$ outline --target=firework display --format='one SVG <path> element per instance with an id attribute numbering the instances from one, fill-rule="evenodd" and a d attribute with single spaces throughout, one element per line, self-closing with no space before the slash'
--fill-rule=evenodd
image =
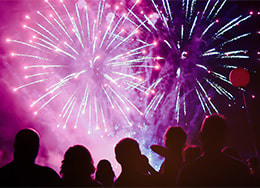
<path id="1" fill-rule="evenodd" d="M 73 129 L 78 130 L 88 138 L 98 136 L 109 138 L 135 137 L 139 142 L 142 150 L 148 157 L 158 159 L 151 162 L 157 169 L 159 165 L 158 158 L 149 149 L 151 142 L 163 143 L 162 135 L 170 124 L 180 126 L 193 133 L 197 128 L 204 115 L 216 113 L 223 113 L 224 105 L 228 108 L 237 102 L 237 93 L 246 92 L 245 86 L 249 83 L 250 77 L 255 71 L 244 63 L 252 60 L 250 52 L 246 45 L 237 45 L 241 41 L 246 41 L 251 37 L 258 34 L 248 28 L 241 30 L 244 24 L 251 20 L 254 12 L 244 12 L 240 14 L 230 14 L 225 17 L 223 11 L 228 1 L 212 0 L 203 1 L 191 0 L 172 1 L 168 0 L 141 0 L 123 1 L 101 0 L 96 1 L 88 0 L 43 0 L 43 6 L 24 15 L 24 21 L 18 31 L 5 38 L 11 64 L 9 68 L 12 79 L 8 84 L 16 95 L 22 96 L 31 115 L 48 125 L 56 130 L 69 132 Z M 229 79 L 231 70 L 241 70 L 235 75 L 239 83 L 246 82 L 243 86 L 234 84 Z M 240 77 L 240 72 L 246 74 L 245 79 Z M 221 102 L 213 99 L 221 96 Z"/>
<path id="2" fill-rule="evenodd" d="M 145 83 L 150 79 L 147 76 L 147 69 L 156 69 L 157 65 L 153 62 L 154 58 L 150 56 L 146 56 L 146 50 L 155 45 L 141 40 L 138 36 L 139 32 L 145 25 L 142 21 L 135 23 L 131 18 L 135 16 L 132 10 L 138 3 L 138 1 L 133 4 L 131 9 L 124 11 L 120 11 L 120 4 L 115 6 L 102 1 L 88 5 L 85 1 L 78 1 L 75 5 L 71 2 L 55 1 L 46 1 L 48 7 L 48 11 L 37 11 L 34 16 L 25 15 L 29 23 L 23 25 L 24 30 L 31 35 L 29 41 L 24 41 L 8 38 L 6 43 L 11 43 L 16 45 L 17 51 L 11 53 L 11 57 L 19 59 L 20 64 L 25 63 L 24 67 L 25 77 L 25 84 L 15 87 L 13 91 L 18 91 L 23 89 L 34 90 L 39 96 L 29 106 L 35 110 L 33 115 L 38 115 L 46 106 L 55 105 L 55 110 L 60 112 L 57 118 L 58 127 L 66 128 L 71 123 L 76 129 L 79 123 L 83 121 L 88 126 L 87 131 L 89 135 L 94 130 L 102 129 L 105 132 L 114 127 L 119 118 L 120 122 L 127 126 L 133 126 L 128 114 L 132 114 L 137 113 L 139 117 L 143 115 L 142 109 L 134 103 L 139 99 L 131 100 L 136 96 L 147 95 L 154 90 Z"/>
<path id="3" fill-rule="evenodd" d="M 184 0 L 181 2 L 171 2 L 167 0 L 158 1 L 150 0 L 154 10 L 150 17 L 158 17 L 157 23 L 153 25 L 154 30 L 154 34 L 160 44 L 153 54 L 162 56 L 165 59 L 160 63 L 161 71 L 153 74 L 154 83 L 158 83 L 158 93 L 153 97 L 145 115 L 149 116 L 149 112 L 154 109 L 155 113 L 151 111 L 152 116 L 164 117 L 168 122 L 172 120 L 174 124 L 187 125 L 195 117 L 202 113 L 206 114 L 221 113 L 212 100 L 215 94 L 224 95 L 229 101 L 236 101 L 235 97 L 229 89 L 232 85 L 228 78 L 229 72 L 238 67 L 237 61 L 249 60 L 248 50 L 243 47 L 234 45 L 237 41 L 245 39 L 251 35 L 251 32 L 235 34 L 234 30 L 252 17 L 251 12 L 246 15 L 240 15 L 234 18 L 228 19 L 223 19 L 223 23 L 217 18 L 227 1 L 213 1 L 209 0 L 205 2 Z M 195 104 L 200 104 L 201 109 L 198 109 Z M 189 105 L 194 107 L 188 109 Z M 172 108 L 169 110 L 169 103 Z M 238 88 L 238 90 L 243 90 L 243 88 Z"/>

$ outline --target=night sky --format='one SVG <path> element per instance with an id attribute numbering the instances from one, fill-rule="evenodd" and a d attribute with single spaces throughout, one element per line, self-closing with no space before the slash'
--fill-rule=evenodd
<path id="1" fill-rule="evenodd" d="M 21 28 L 25 15 L 29 12 L 41 6 L 46 6 L 41 1 L 35 0 L 0 0 L 0 95 L 0 166 L 4 165 L 12 159 L 12 146 L 15 134 L 22 128 L 33 127 L 38 130 L 41 136 L 41 143 L 40 156 L 38 160 L 39 163 L 53 167 L 58 171 L 61 158 L 67 147 L 73 144 L 78 144 L 77 141 L 81 142 L 88 147 L 95 148 L 95 137 L 93 136 L 85 141 L 82 141 L 83 134 L 76 131 L 69 133 L 56 132 L 56 127 L 48 126 L 48 121 L 41 118 L 34 117 L 30 108 L 25 103 L 24 98 L 30 98 L 30 92 L 26 93 L 26 97 L 13 92 L 12 80 L 19 78 L 20 74 L 10 69 L 14 63 L 10 57 L 10 50 L 6 44 L 6 38 L 16 36 L 23 32 Z M 229 136 L 227 141 L 228 145 L 238 150 L 243 158 L 254 156 L 254 146 L 256 142 L 258 152 L 260 152 L 260 109 L 260 77 L 259 73 L 260 69 L 260 62 L 259 47 L 260 15 L 256 14 L 260 12 L 260 1 L 244 1 L 228 1 L 224 8 L 220 13 L 218 17 L 222 19 L 234 18 L 241 14 L 247 14 L 252 10 L 254 13 L 251 19 L 242 24 L 238 31 L 234 30 L 234 36 L 237 33 L 253 32 L 246 40 L 242 40 L 237 43 L 242 49 L 248 49 L 250 58 L 243 61 L 238 60 L 238 66 L 248 68 L 250 75 L 250 82 L 245 88 L 245 96 L 247 104 L 247 110 L 244 106 L 243 96 L 241 91 L 234 87 L 228 87 L 230 92 L 234 95 L 236 99 L 235 103 L 231 102 L 216 94 L 212 100 L 218 109 L 227 117 L 229 128 Z M 196 140 L 198 131 L 204 114 L 201 114 L 196 120 L 197 125 L 191 130 L 192 137 L 188 140 L 192 143 L 198 143 Z M 156 130 L 152 141 L 162 144 L 161 136 L 157 134 L 165 132 L 165 125 L 160 131 Z M 97 152 L 92 150 L 95 159 L 102 159 L 102 152 Z M 147 0 L 142 0 L 141 6 L 145 9 L 149 9 L 150 4 L 145 2 Z M 107 143 L 113 143 L 107 148 L 113 150 L 113 146 L 114 142 L 119 140 L 120 136 Z M 49 152 L 55 150 L 59 146 L 58 152 Z M 198 6 L 201 6 L 202 2 L 198 1 Z M 109 154 L 109 158 L 113 158 L 113 154 Z M 146 138 L 139 138 L 139 141 Z M 153 130 L 150 126 L 150 132 Z M 193 109 L 193 106 L 188 107 Z"/>

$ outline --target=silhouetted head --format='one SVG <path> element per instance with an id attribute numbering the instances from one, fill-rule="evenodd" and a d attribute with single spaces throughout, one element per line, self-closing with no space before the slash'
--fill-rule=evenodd
<path id="1" fill-rule="evenodd" d="M 187 136 L 185 132 L 182 127 L 176 127 L 172 126 L 167 129 L 165 134 L 164 136 L 165 146 L 170 149 L 177 150 L 182 150 L 185 144 L 187 137 Z"/>
<path id="2" fill-rule="evenodd" d="M 225 154 L 235 158 L 238 159 L 240 159 L 240 157 L 239 153 L 235 150 L 228 146 L 225 147 L 221 150 L 223 154 L 224 152 Z"/>
<path id="3" fill-rule="evenodd" d="M 199 146 L 192 145 L 187 147 L 186 147 L 183 152 L 184 158 L 184 162 L 187 163 L 188 163 L 194 160 L 199 157 L 201 153 L 200 148 Z"/>
<path id="4" fill-rule="evenodd" d="M 97 171 L 113 171 L 112 168 L 111 164 L 108 160 L 104 159 L 102 160 L 100 160 L 97 166 Z"/>
<path id="5" fill-rule="evenodd" d="M 25 163 L 34 163 L 36 156 L 37 158 L 39 147 L 39 136 L 37 132 L 33 129 L 23 129 L 16 134 L 14 146 L 14 158 L 17 162 L 18 161 Z"/>
<path id="6" fill-rule="evenodd" d="M 140 164 L 141 153 L 139 147 L 139 145 L 137 141 L 131 138 L 125 138 L 121 140 L 120 140 L 116 146 L 115 149 L 116 160 L 124 167 L 135 168 L 136 166 L 136 165 Z"/>
<path id="7" fill-rule="evenodd" d="M 200 139 L 204 150 L 207 151 L 211 150 L 220 151 L 223 144 L 225 143 L 226 135 L 227 128 L 224 116 L 219 114 L 215 114 L 213 115 L 207 116 L 204 118 L 200 132 Z"/>
<path id="8" fill-rule="evenodd" d="M 105 160 L 100 160 L 97 166 L 96 176 L 96 180 L 103 184 L 105 186 L 112 186 L 113 184 L 115 175 L 110 162 L 108 160 L 104 159 Z"/>
<path id="9" fill-rule="evenodd" d="M 66 185 L 71 185 L 76 184 L 83 185 L 85 180 L 91 178 L 91 174 L 93 174 L 95 170 L 93 163 L 93 161 L 90 153 L 88 149 L 81 145 L 76 145 L 74 146 L 69 148 L 66 152 L 63 159 L 60 174 L 62 175 L 62 179 L 66 182 Z"/>

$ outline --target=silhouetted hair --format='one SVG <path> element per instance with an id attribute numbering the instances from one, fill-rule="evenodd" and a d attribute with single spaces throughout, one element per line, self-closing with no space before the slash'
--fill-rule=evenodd
<path id="1" fill-rule="evenodd" d="M 178 127 L 170 126 L 166 131 L 165 136 L 164 134 L 165 146 L 168 148 L 182 149 L 184 146 L 187 138 L 187 134 L 185 132 L 182 127 Z"/>
<path id="2" fill-rule="evenodd" d="M 18 160 L 29 161 L 34 162 L 34 161 L 38 154 L 39 146 L 39 136 L 37 132 L 33 129 L 23 129 L 17 133 L 15 138 L 14 147 L 14 159 Z"/>
<path id="3" fill-rule="evenodd" d="M 62 175 L 62 179 L 66 182 L 72 182 L 76 180 L 83 180 L 89 178 L 91 178 L 91 174 L 93 174 L 95 170 L 93 163 L 93 160 L 90 153 L 88 149 L 81 145 L 76 145 L 74 146 L 69 148 L 66 152 L 64 156 L 64 161 L 63 159 L 60 174 Z"/>
<path id="4" fill-rule="evenodd" d="M 104 159 L 105 160 L 100 160 L 97 166 L 96 176 L 96 180 L 103 184 L 105 186 L 112 186 L 114 181 L 115 175 L 110 162 L 108 160 Z"/>
<path id="5" fill-rule="evenodd" d="M 203 143 L 203 145 L 206 145 L 210 147 L 218 147 L 222 146 L 225 142 L 227 127 L 224 116 L 220 114 L 212 114 L 214 115 L 206 116 L 204 119 L 200 132 L 201 140 Z"/>
<path id="6" fill-rule="evenodd" d="M 137 157 L 141 156 L 141 151 L 140 153 L 139 145 L 137 141 L 131 138 L 125 138 L 121 140 L 120 140 L 116 146 L 115 149 L 116 158 L 118 162 L 122 165 L 126 164 L 131 165 L 130 163 L 136 162 Z"/>

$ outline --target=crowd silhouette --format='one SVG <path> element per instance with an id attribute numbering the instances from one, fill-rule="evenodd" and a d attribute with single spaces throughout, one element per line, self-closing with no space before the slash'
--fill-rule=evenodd
<path id="1" fill-rule="evenodd" d="M 183 128 L 175 126 L 170 126 L 166 131 L 164 137 L 164 146 L 156 145 L 151 145 L 151 150 L 165 158 L 158 173 L 150 164 L 147 157 L 141 153 L 138 142 L 132 138 L 124 138 L 117 143 L 114 149 L 116 160 L 121 166 L 121 172 L 117 178 L 110 163 L 107 159 L 100 160 L 96 168 L 95 168 L 90 151 L 83 145 L 76 145 L 69 148 L 65 153 L 61 165 L 60 176 L 51 168 L 42 166 L 35 164 L 35 160 L 38 154 L 39 146 L 39 135 L 34 129 L 24 129 L 18 132 L 15 138 L 13 161 L 0 168 L 0 186 L 3 187 L 13 186 L 18 187 L 154 187 L 197 186 L 260 186 L 258 162 L 256 157 L 251 158 L 243 162 L 238 152 L 232 148 L 225 145 L 227 134 L 227 127 L 225 119 L 221 114 L 215 114 L 205 117 L 200 129 L 199 138 L 200 145 L 186 145 L 187 135 Z"/>

